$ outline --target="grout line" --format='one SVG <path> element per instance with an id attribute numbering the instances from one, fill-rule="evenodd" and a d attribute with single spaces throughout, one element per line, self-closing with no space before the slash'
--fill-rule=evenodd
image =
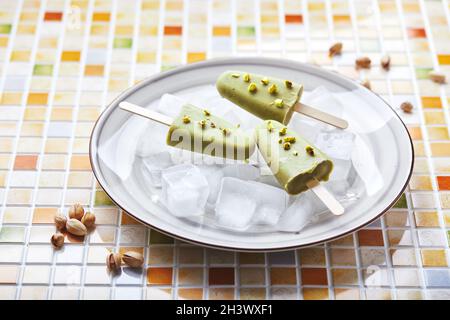
<path id="1" fill-rule="evenodd" d="M 207 8 L 206 12 L 207 20 L 206 24 L 207 34 L 206 55 L 206 59 L 208 59 L 212 58 L 213 49 L 212 49 L 213 29 L 213 22 L 212 24 L 213 18 L 213 1 L 211 0 L 207 2 Z"/>

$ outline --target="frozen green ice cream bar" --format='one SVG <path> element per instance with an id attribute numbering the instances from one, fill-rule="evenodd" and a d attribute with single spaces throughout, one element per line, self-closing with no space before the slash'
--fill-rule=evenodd
<path id="1" fill-rule="evenodd" d="M 333 168 L 333 163 L 325 154 L 278 121 L 270 120 L 266 120 L 256 128 L 256 142 L 261 153 L 278 181 L 289 194 L 297 194 L 308 189 L 307 184 L 310 180 L 327 181 Z"/>
<path id="2" fill-rule="evenodd" d="M 226 71 L 220 75 L 216 83 L 216 86 L 221 96 L 225 98 L 258 117 L 265 120 L 273 119 L 287 125 L 290 120 L 294 111 L 294 107 L 299 100 L 303 90 L 303 86 L 290 81 L 256 74 L 239 71 Z"/>
<path id="3" fill-rule="evenodd" d="M 190 104 L 186 104 L 182 108 L 181 112 L 173 121 L 169 129 L 167 136 L 167 144 L 171 146 L 212 156 L 242 160 L 248 159 L 255 149 L 254 137 L 245 133 L 236 126 L 221 118 L 213 115 L 207 110 L 198 108 Z"/>

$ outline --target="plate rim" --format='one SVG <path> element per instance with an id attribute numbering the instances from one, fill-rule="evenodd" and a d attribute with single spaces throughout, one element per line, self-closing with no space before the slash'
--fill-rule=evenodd
<path id="1" fill-rule="evenodd" d="M 89 158 L 92 171 L 98 183 L 114 204 L 144 225 L 166 235 L 185 242 L 205 247 L 229 251 L 248 252 L 278 252 L 313 246 L 338 239 L 346 236 L 368 225 L 382 216 L 396 204 L 406 189 L 412 176 L 415 160 L 415 155 L 413 142 L 406 125 L 391 105 L 384 100 L 380 95 L 368 89 L 359 83 L 348 77 L 333 70 L 328 70 L 316 65 L 283 58 L 274 58 L 255 56 L 247 56 L 245 57 L 236 57 L 214 58 L 198 62 L 182 65 L 169 70 L 159 72 L 151 76 L 147 77 L 123 91 L 109 103 L 97 118 L 92 129 L 89 141 Z M 306 66 L 321 72 L 331 73 L 335 76 L 346 82 L 350 81 L 354 85 L 361 89 L 366 90 L 381 100 L 394 114 L 403 126 L 410 143 L 411 156 L 409 173 L 399 193 L 387 207 L 371 219 L 358 226 L 336 236 L 330 237 L 317 241 L 304 244 L 295 245 L 276 248 L 241 248 L 237 247 L 212 244 L 205 242 L 191 239 L 163 230 L 136 216 L 112 197 L 105 186 L 101 181 L 100 167 L 98 168 L 94 159 L 94 154 L 97 148 L 93 141 L 98 139 L 98 125 L 103 122 L 106 114 L 112 112 L 114 106 L 134 92 L 154 81 L 171 75 L 200 67 L 217 64 L 223 64 L 229 62 L 235 63 L 237 61 L 254 63 L 259 61 L 267 65 L 277 65 L 277 62 L 283 61 L 296 66 Z"/>

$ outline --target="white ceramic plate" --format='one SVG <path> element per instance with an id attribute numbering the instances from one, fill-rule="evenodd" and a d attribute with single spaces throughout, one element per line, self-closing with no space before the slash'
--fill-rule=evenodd
<path id="1" fill-rule="evenodd" d="M 281 59 L 255 58 L 231 58 L 212 60 L 185 66 L 153 76 L 127 90 L 114 100 L 99 117 L 91 136 L 90 151 L 91 166 L 99 183 L 114 202 L 141 222 L 164 233 L 188 242 L 225 249 L 245 251 L 269 251 L 284 250 L 316 244 L 343 236 L 360 228 L 378 218 L 396 203 L 407 185 L 412 172 L 414 155 L 412 141 L 404 124 L 392 108 L 377 95 L 343 76 L 314 66 Z M 99 147 L 131 117 L 137 117 L 118 109 L 118 103 L 125 100 L 143 106 L 147 106 L 164 94 L 199 90 L 207 85 L 212 85 L 220 73 L 232 69 L 271 75 L 303 83 L 308 92 L 321 85 L 334 92 L 345 93 L 354 101 L 345 107 L 344 114 L 350 125 L 350 129 L 357 134 L 361 142 L 358 147 L 366 148 L 371 155 L 372 160 L 360 159 L 361 170 L 367 173 L 364 178 L 366 192 L 358 201 L 348 208 L 343 216 L 324 219 L 297 233 L 265 232 L 233 232 L 195 223 L 186 219 L 180 219 L 173 216 L 152 201 L 139 182 L 139 171 L 134 169 L 130 178 L 124 184 L 105 164 L 100 158 L 98 152 Z"/>

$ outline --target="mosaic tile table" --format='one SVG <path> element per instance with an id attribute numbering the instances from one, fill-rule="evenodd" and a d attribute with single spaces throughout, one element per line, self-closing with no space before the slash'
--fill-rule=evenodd
<path id="1" fill-rule="evenodd" d="M 257 0 L 225 1 L 137 0 L 133 1 L 53 0 L 0 0 L 0 223 L 0 298 L 7 299 L 264 299 L 450 299 L 449 237 L 450 233 L 450 85 L 439 86 L 426 78 L 429 70 L 438 69 L 450 75 L 450 1 L 309 1 Z M 288 252 L 268 254 L 244 254 L 205 249 L 176 241 L 141 225 L 114 206 L 95 181 L 89 165 L 88 145 L 91 129 L 102 108 L 123 89 L 152 74 L 179 65 L 209 58 L 230 55 L 265 55 L 314 62 L 357 79 L 370 79 L 373 89 L 396 107 L 407 99 L 416 106 L 411 116 L 398 111 L 407 124 L 415 143 L 416 165 L 408 190 L 395 207 L 382 218 L 359 232 L 324 245 Z M 59 210 L 63 210 L 75 202 L 89 206 L 97 215 L 97 229 L 82 241 L 68 238 L 64 250 L 54 252 L 48 242 L 53 231 L 52 216 Z M 103 262 L 108 251 L 130 249 L 144 253 L 146 262 L 142 271 L 124 268 L 121 274 L 111 279 Z M 370 71 L 356 72 L 353 66 L 355 57 L 365 54 L 371 57 L 375 64 Z M 329 45 L 338 40 L 343 42 L 345 53 L 332 61 L 326 56 Z M 378 67 L 379 57 L 386 52 L 391 55 L 393 67 L 387 74 Z"/>

